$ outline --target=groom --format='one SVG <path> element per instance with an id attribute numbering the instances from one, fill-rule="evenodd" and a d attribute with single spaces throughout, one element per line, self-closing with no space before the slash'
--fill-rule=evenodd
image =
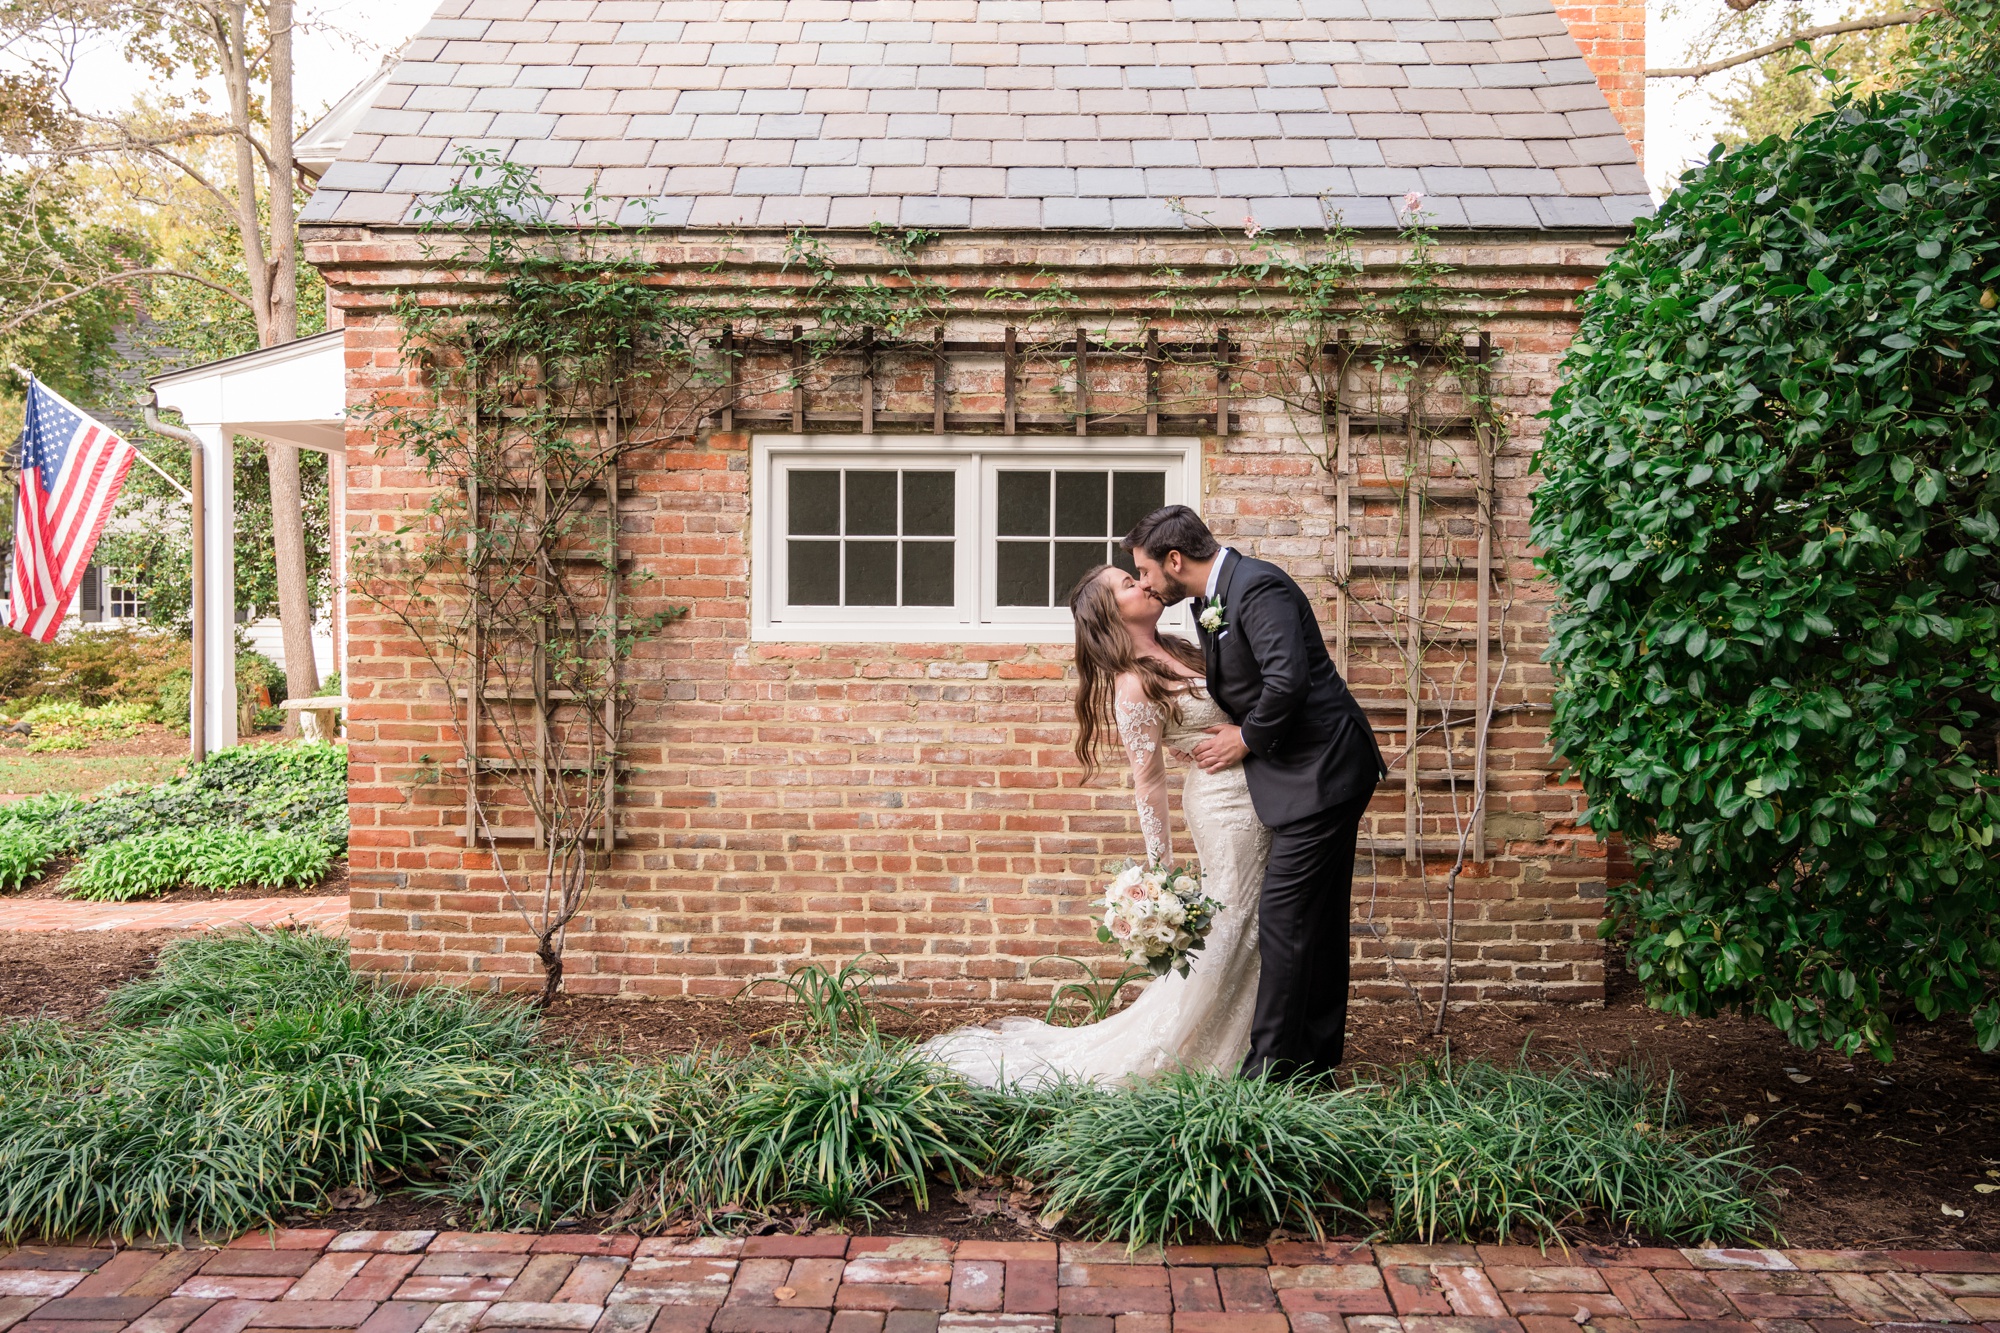
<path id="1" fill-rule="evenodd" d="M 1244 1076 L 1331 1072 L 1342 1061 L 1349 968 L 1350 897 L 1358 824 L 1386 768 L 1365 715 L 1334 668 L 1306 594 L 1281 568 L 1219 546 L 1206 524 L 1187 506 L 1173 505 L 1149 513 L 1123 540 L 1145 590 L 1167 606 L 1192 597 L 1206 660 L 1208 692 L 1234 723 L 1217 727 L 1193 750 L 1196 763 L 1211 773 L 1242 763 L 1256 815 L 1273 832 L 1259 908 L 1260 976 Z"/>

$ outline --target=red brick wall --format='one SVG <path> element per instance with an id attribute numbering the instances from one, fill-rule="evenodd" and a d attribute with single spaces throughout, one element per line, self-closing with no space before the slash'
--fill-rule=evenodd
<path id="1" fill-rule="evenodd" d="M 938 1000 L 1032 1000 L 1048 996 L 1052 969 L 1030 970 L 1044 954 L 1100 956 L 1085 904 L 1108 866 L 1142 848 L 1121 773 L 1082 787 L 1070 747 L 1068 646 L 754 642 L 748 607 L 749 436 L 716 433 L 674 443 L 637 462 L 627 548 L 656 579 L 641 596 L 693 608 L 638 658 L 626 844 L 570 937 L 569 988 L 640 995 L 726 995 L 806 959 L 884 954 L 894 993 Z M 1560 242 L 1527 236 L 1440 247 L 1491 313 L 1511 434 L 1498 463 L 1497 551 L 1509 577 L 1508 659 L 1492 746 L 1492 861 L 1470 867 L 1458 887 L 1457 999 L 1588 1001 L 1602 997 L 1601 953 L 1594 936 L 1607 865 L 1600 847 L 1576 825 L 1580 795 L 1553 778 L 1546 743 L 1546 590 L 1535 580 L 1527 534 L 1535 443 L 1558 359 L 1573 330 L 1572 302 L 1617 238 Z M 504 904 L 487 853 L 464 848 L 451 699 L 399 626 L 358 591 L 349 600 L 353 949 L 358 964 L 406 976 L 506 987 L 533 984 L 537 969 L 519 919 Z M 344 313 L 349 367 L 348 527 L 353 540 L 391 533 L 423 508 L 432 485 L 391 439 L 372 434 L 367 409 L 381 395 L 422 391 L 399 360 L 390 294 L 397 284 L 430 282 L 412 238 L 321 228 L 308 245 Z M 1335 518 L 1324 475 L 1272 403 L 1244 402 L 1239 433 L 1205 440 L 1202 509 L 1225 540 L 1287 566 L 1326 613 Z M 1141 317 L 1161 263 L 1198 275 L 1237 257 L 1202 237 L 1081 241 L 951 238 L 925 259 L 957 291 L 976 294 L 1048 269 L 1110 316 Z M 1419 867 L 1385 856 L 1356 874 L 1357 991 L 1384 1000 L 1437 994 L 1445 860 Z M 738 237 L 728 271 L 709 273 L 713 244 L 648 243 L 647 252 L 685 286 L 770 281 L 782 240 Z M 968 295 L 956 323 L 990 336 L 1009 316 Z M 880 258 L 862 239 L 833 245 L 843 265 Z M 1357 691 L 1384 688 L 1388 669 L 1356 664 Z M 1400 790 L 1381 800 L 1385 835 L 1399 832 Z M 1368 273 L 1385 274 L 1394 255 L 1382 244 L 1368 251 Z"/>
<path id="2" fill-rule="evenodd" d="M 1608 0 L 1557 0 L 1555 8 L 1564 20 L 1643 165 L 1645 129 L 1645 82 L 1647 15 L 1644 3 L 1615 3 Z"/>

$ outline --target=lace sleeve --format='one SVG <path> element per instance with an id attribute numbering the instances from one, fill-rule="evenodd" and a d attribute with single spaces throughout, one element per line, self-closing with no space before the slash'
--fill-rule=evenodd
<path id="1" fill-rule="evenodd" d="M 1117 726 L 1133 770 L 1137 809 L 1149 862 L 1156 865 L 1170 864 L 1172 857 L 1169 829 L 1167 779 L 1162 743 L 1165 719 L 1165 709 L 1145 698 L 1142 692 L 1121 682 L 1114 708 Z"/>

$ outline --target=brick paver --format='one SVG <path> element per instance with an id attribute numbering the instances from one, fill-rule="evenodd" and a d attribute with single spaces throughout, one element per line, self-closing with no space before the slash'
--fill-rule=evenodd
<path id="1" fill-rule="evenodd" d="M 224 1248 L 191 1250 L 29 1245 L 0 1253 L 0 1333 L 248 1333 L 271 1329 L 344 1333 L 1010 1333 L 1577 1333 L 1912 1333 L 1989 1333 L 2000 1319 L 2000 1256 L 1979 1252 L 1624 1250 L 1329 1244 L 1152 1248 L 1128 1253 L 1118 1246 L 827 1235 L 689 1239 L 472 1233 L 295 1230 L 247 1235 Z"/>
<path id="2" fill-rule="evenodd" d="M 332 897 L 252 898 L 179 903 L 99 903 L 58 900 L 8 901 L 0 905 L 0 930 L 52 932 L 78 931 L 205 930 L 237 924 L 262 927 L 311 926 L 330 934 L 346 934 L 349 899 L 345 895 Z"/>

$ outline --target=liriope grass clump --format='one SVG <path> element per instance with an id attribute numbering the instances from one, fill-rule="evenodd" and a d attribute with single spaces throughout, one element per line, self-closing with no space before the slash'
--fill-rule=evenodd
<path id="1" fill-rule="evenodd" d="M 475 1140 L 487 1110 L 505 1097 L 536 1054 L 536 1018 L 526 1007 L 439 989 L 402 993 L 348 975 L 342 945 L 318 937 L 280 934 L 193 939 L 168 946 L 155 976 L 114 994 L 102 1029 L 78 1031 L 43 1024 L 17 1025 L 0 1044 L 0 1241 L 30 1236 L 226 1236 L 294 1210 L 316 1211 L 333 1189 L 440 1175 Z"/>
<path id="2" fill-rule="evenodd" d="M 1706 1244 L 1769 1230 L 1768 1202 L 1747 1135 L 1735 1128 L 1691 1129 L 1671 1082 L 1656 1086 L 1630 1065 L 1607 1071 L 1579 1065 L 1547 1074 L 1473 1061 L 1408 1067 L 1378 1095 L 1373 1128 L 1393 1233 L 1426 1242 L 1475 1237 L 1554 1236 L 1591 1219 L 1647 1234 Z"/>
<path id="3" fill-rule="evenodd" d="M 961 1079 L 924 1059 L 913 1047 L 872 1038 L 856 1043 L 781 1049 L 754 1054 L 729 1073 L 724 1105 L 693 1143 L 685 1166 L 684 1187 L 689 1201 L 710 1209 L 727 1203 L 758 1211 L 786 1207 L 837 1218 L 879 1216 L 887 1193 L 906 1190 L 920 1208 L 928 1208 L 933 1178 L 965 1179 L 988 1155 L 979 1105 Z"/>
<path id="4" fill-rule="evenodd" d="M 1772 1232 L 1769 1192 L 1747 1137 L 1737 1128 L 1691 1129 L 1670 1083 L 1659 1087 L 1635 1069 L 1566 1068 L 1548 1072 L 1448 1060 L 1403 1068 L 1383 1084 L 1290 1083 L 1180 1072 L 1083 1098 L 1053 1118 L 1023 1154 L 1021 1170 L 1045 1183 L 1055 1204 L 1088 1233 L 1140 1243 L 1205 1235 L 1231 1239 L 1268 1225 L 1378 1229 L 1388 1238 L 1427 1241 L 1550 1240 L 1592 1224 L 1688 1242 L 1713 1243 Z"/>
<path id="5" fill-rule="evenodd" d="M 272 1010 L 314 1006 L 356 995 L 361 989 L 349 968 L 346 941 L 314 931 L 207 932 L 175 941 L 161 952 L 152 972 L 112 991 L 105 1003 L 105 1014 L 119 1026 L 135 1027 L 171 1019 L 247 1016 Z"/>
<path id="6" fill-rule="evenodd" d="M 1207 1235 L 1235 1241 L 1252 1225 L 1292 1225 L 1319 1233 L 1324 1218 L 1344 1215 L 1352 1222 L 1366 1220 L 1358 1208 L 1379 1176 L 1364 1095 L 1293 1083 L 1178 1070 L 1118 1091 L 1084 1097 L 1058 1115 L 1025 1155 L 1025 1172 L 1048 1183 L 1053 1207 L 1076 1218 L 1087 1233 L 1124 1239 L 1135 1245 Z"/>
<path id="7" fill-rule="evenodd" d="M 1766 1180 L 1740 1131 L 1691 1128 L 1673 1089 L 1629 1068 L 1535 1070 L 1446 1061 L 1390 1071 L 1381 1083 L 1253 1080 L 1181 1070 L 1113 1089 L 1059 1081 L 1032 1088 L 976 1089 L 851 1012 L 803 1044 L 644 1062 L 578 1055 L 543 1040 L 535 1012 L 521 1003 L 446 989 L 396 990 L 350 972 L 344 943 L 308 931 L 197 936 L 168 946 L 152 975 L 113 992 L 95 1029 L 42 1021 L 0 1026 L 0 1243 L 30 1236 L 217 1237 L 325 1206 L 333 1190 L 411 1186 L 450 1197 L 464 1222 L 479 1226 L 656 1225 L 688 1216 L 715 1228 L 776 1215 L 869 1220 L 905 1203 L 926 1209 L 942 1182 L 1025 1178 L 1047 1194 L 1046 1216 L 1082 1233 L 1131 1243 L 1254 1236 L 1264 1227 L 1355 1230 L 1421 1241 L 1552 1240 L 1593 1225 L 1697 1244 L 1739 1241 L 1772 1231 Z"/>
<path id="8" fill-rule="evenodd" d="M 702 1131 L 723 1109 L 727 1084 L 727 1069 L 712 1057 L 699 1053 L 648 1064 L 609 1060 L 574 1066 L 542 1066 L 524 1071 L 504 1098 L 488 1109 L 469 1151 L 462 1158 L 452 1192 L 471 1220 L 480 1226 L 546 1228 L 610 1214 L 657 1214 L 663 1186 L 679 1194 L 680 1164 Z"/>

